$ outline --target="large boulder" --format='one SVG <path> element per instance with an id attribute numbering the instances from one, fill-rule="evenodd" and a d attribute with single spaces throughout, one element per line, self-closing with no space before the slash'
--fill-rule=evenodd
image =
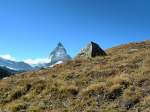
<path id="1" fill-rule="evenodd" d="M 82 57 L 89 58 L 99 56 L 106 56 L 107 55 L 105 51 L 101 48 L 100 47 L 99 45 L 93 42 L 90 42 L 87 46 L 87 47 L 81 50 L 77 56 L 77 58 Z"/>

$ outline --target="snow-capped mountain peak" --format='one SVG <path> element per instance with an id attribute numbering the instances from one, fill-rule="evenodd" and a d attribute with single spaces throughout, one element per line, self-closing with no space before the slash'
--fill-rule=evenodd
<path id="1" fill-rule="evenodd" d="M 54 64 L 60 61 L 62 61 L 63 62 L 71 59 L 72 58 L 68 55 L 66 50 L 62 43 L 59 42 L 57 45 L 57 47 L 50 53 L 49 58 L 50 59 L 51 59 L 50 65 Z"/>

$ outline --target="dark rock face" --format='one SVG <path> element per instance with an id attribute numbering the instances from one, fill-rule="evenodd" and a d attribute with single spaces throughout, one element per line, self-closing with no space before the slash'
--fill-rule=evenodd
<path id="1" fill-rule="evenodd" d="M 13 71 L 5 67 L 0 67 L 0 79 L 5 78 L 3 77 L 8 77 L 14 74 L 15 71 Z"/>
<path id="2" fill-rule="evenodd" d="M 104 50 L 99 47 L 99 45 L 93 42 L 90 42 L 87 46 L 86 48 L 82 49 L 78 55 L 76 56 L 79 57 L 91 57 L 102 56 L 106 56 L 107 55 Z"/>

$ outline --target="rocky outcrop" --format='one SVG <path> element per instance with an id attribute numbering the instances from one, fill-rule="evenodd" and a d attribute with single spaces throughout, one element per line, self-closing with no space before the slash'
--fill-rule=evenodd
<path id="1" fill-rule="evenodd" d="M 103 49 L 102 48 L 101 49 L 99 45 L 93 42 L 90 42 L 87 46 L 87 47 L 81 50 L 77 56 L 77 58 L 82 57 L 88 58 L 89 57 L 103 56 L 106 56 L 107 55 Z"/>

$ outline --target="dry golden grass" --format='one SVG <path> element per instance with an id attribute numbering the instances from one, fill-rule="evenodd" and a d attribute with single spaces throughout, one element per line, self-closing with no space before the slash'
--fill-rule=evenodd
<path id="1" fill-rule="evenodd" d="M 150 41 L 146 41 L 139 43 L 132 43 L 112 48 L 107 50 L 108 56 L 85 59 L 76 59 L 54 67 L 50 69 L 43 69 L 39 71 L 35 72 L 31 72 L 19 74 L 11 77 L 5 80 L 0 80 L 0 112 L 138 112 L 149 112 L 150 108 L 150 58 Z"/>

